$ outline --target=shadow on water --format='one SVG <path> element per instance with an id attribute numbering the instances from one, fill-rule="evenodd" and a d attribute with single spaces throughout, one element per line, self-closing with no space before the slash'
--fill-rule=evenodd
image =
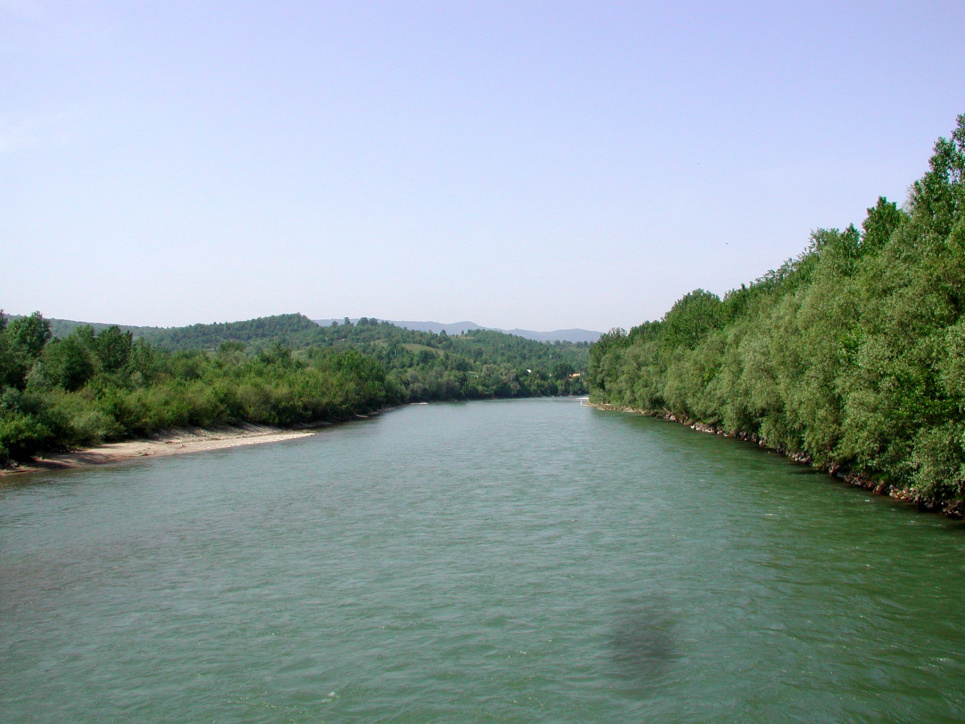
<path id="1" fill-rule="evenodd" d="M 609 654 L 616 674 L 634 687 L 649 688 L 660 682 L 671 667 L 676 655 L 675 620 L 666 607 L 656 602 L 634 604 L 615 617 L 608 633 Z"/>

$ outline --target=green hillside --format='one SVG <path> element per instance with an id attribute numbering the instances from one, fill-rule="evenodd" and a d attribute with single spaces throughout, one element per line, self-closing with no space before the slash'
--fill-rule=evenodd
<path id="1" fill-rule="evenodd" d="M 120 327 L 47 320 L 40 313 L 8 320 L 0 311 L 0 465 L 41 453 L 150 434 L 165 428 L 250 423 L 281 425 L 340 420 L 409 401 L 455 400 L 583 393 L 589 345 L 565 343 L 542 343 L 496 332 L 480 331 L 456 337 L 404 329 L 372 320 L 321 327 L 300 314 L 284 315 L 240 322 L 165 329 Z"/>

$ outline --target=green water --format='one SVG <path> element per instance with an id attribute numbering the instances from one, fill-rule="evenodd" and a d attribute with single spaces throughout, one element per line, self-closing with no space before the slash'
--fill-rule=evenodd
<path id="1" fill-rule="evenodd" d="M 300 440 L 20 479 L 0 486 L 0 718 L 5 722 L 452 722 L 957 721 L 965 717 L 965 528 L 852 489 L 750 446 L 642 417 L 595 410 L 572 400 L 529 400 L 409 407 Z"/>

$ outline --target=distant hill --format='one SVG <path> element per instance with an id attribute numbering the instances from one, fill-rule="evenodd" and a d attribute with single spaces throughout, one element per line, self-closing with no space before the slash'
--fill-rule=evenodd
<path id="1" fill-rule="evenodd" d="M 134 336 L 143 338 L 165 349 L 173 350 L 184 349 L 216 349 L 224 342 L 237 342 L 258 349 L 277 343 L 293 348 L 304 347 L 318 342 L 318 326 L 302 314 L 285 314 L 234 322 L 201 324 L 163 329 L 139 328 L 134 331 Z"/>
<path id="2" fill-rule="evenodd" d="M 301 314 L 286 314 L 234 322 L 203 324 L 168 328 L 84 322 L 51 318 L 49 323 L 54 338 L 64 338 L 81 326 L 89 326 L 99 333 L 111 326 L 118 326 L 122 332 L 130 332 L 135 339 L 143 339 L 165 350 L 215 349 L 223 342 L 238 342 L 257 349 L 267 347 L 277 342 L 290 347 L 303 347 L 318 341 L 318 325 Z"/>
<path id="3" fill-rule="evenodd" d="M 507 330 L 495 330 L 537 341 L 562 341 L 594 343 L 603 335 L 599 332 L 576 328 L 544 332 L 517 329 Z"/>
<path id="4" fill-rule="evenodd" d="M 167 328 L 126 325 L 116 325 L 123 331 L 130 331 L 135 338 L 142 338 L 168 349 L 213 348 L 225 340 L 249 343 L 268 340 L 296 346 L 307 343 L 312 328 L 309 322 L 326 327 L 335 322 L 341 324 L 345 319 L 323 319 L 311 320 L 298 313 L 237 322 L 206 324 Z M 430 321 L 404 321 L 380 320 L 409 330 L 458 335 L 468 332 L 483 330 L 495 331 L 543 342 L 561 341 L 594 343 L 602 336 L 600 332 L 576 328 L 543 332 L 530 330 L 489 328 L 467 321 L 444 324 Z M 97 333 L 113 325 L 103 323 L 93 323 L 70 320 L 50 319 L 53 336 L 57 338 L 65 337 L 81 325 L 89 324 Z M 356 324 L 360 318 L 351 318 L 351 323 Z"/>
<path id="5" fill-rule="evenodd" d="M 466 331 L 487 330 L 496 331 L 517 336 L 536 341 L 561 341 L 594 343 L 601 336 L 600 332 L 581 329 L 568 329 L 543 332 L 520 329 L 507 330 L 503 329 L 483 327 L 473 322 L 465 321 L 446 324 L 428 321 L 402 321 L 384 320 L 394 325 L 412 330 L 438 333 L 445 331 L 449 335 L 459 335 Z M 341 323 L 344 319 L 340 320 L 332 319 L 313 320 L 321 326 L 328 326 L 335 322 Z M 351 319 L 353 324 L 359 322 L 358 318 Z"/>
<path id="6" fill-rule="evenodd" d="M 467 399 L 585 393 L 590 342 L 532 339 L 466 322 L 452 325 L 417 323 L 434 329 L 416 330 L 394 323 L 364 317 L 352 322 L 324 320 L 322 325 L 301 314 L 286 314 L 235 322 L 215 323 L 166 328 L 127 326 L 123 330 L 165 352 L 214 352 L 224 344 L 239 345 L 250 357 L 265 354 L 271 359 L 276 345 L 295 352 L 295 358 L 305 361 L 352 350 L 377 361 L 408 400 Z M 82 322 L 50 319 L 51 327 L 59 339 L 72 333 Z M 90 325 L 102 334 L 107 324 Z"/>
<path id="7" fill-rule="evenodd" d="M 49 319 L 52 334 L 54 338 L 62 338 L 67 336 L 76 329 L 81 326 L 89 326 L 93 328 L 95 332 L 99 333 L 111 326 L 117 326 L 122 331 L 126 332 L 130 331 L 135 338 L 143 336 L 149 336 L 153 333 L 161 332 L 164 329 L 156 327 L 142 327 L 127 325 L 114 325 L 106 323 L 93 323 L 70 320 L 56 319 Z M 9 318 L 14 319 L 18 315 L 14 315 Z"/>
<path id="8" fill-rule="evenodd" d="M 223 342 L 239 342 L 258 350 L 278 342 L 293 349 L 327 343 L 323 330 L 335 323 L 342 325 L 345 320 L 330 319 L 312 320 L 300 314 L 286 314 L 235 322 L 203 324 L 169 328 L 123 325 L 118 325 L 122 331 L 131 332 L 135 339 L 143 339 L 166 350 L 215 349 Z M 577 329 L 542 332 L 518 329 L 508 330 L 489 328 L 467 321 L 445 324 L 434 322 L 378 320 L 364 317 L 351 319 L 352 324 L 368 328 L 381 322 L 403 329 L 437 335 L 443 333 L 452 336 L 496 332 L 538 342 L 593 343 L 601 336 L 599 332 Z M 82 325 L 89 324 L 98 333 L 112 325 L 50 318 L 52 334 L 56 338 L 65 337 Z"/>

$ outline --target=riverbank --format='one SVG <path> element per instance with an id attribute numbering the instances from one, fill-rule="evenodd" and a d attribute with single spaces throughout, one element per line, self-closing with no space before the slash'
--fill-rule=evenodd
<path id="1" fill-rule="evenodd" d="M 965 501 L 942 501 L 925 497 L 913 489 L 900 487 L 856 473 L 849 471 L 838 465 L 834 465 L 829 468 L 816 468 L 852 486 L 866 490 L 877 495 L 882 495 L 914 505 L 921 511 L 937 513 L 950 518 L 960 519 L 965 518 Z M 583 404 L 603 410 L 639 414 L 685 425 L 696 431 L 741 440 L 778 453 L 797 463 L 813 466 L 812 457 L 805 452 L 797 452 L 769 445 L 756 434 L 742 432 L 732 433 L 715 426 L 679 417 L 668 411 L 650 411 L 592 402 L 588 400 Z"/>
<path id="2" fill-rule="evenodd" d="M 32 463 L 22 463 L 13 468 L 0 468 L 0 477 L 32 472 L 71 469 L 141 459 L 223 449 L 282 441 L 315 435 L 324 422 L 315 426 L 303 429 L 286 429 L 267 426 L 249 425 L 233 426 L 214 429 L 186 428 L 165 431 L 151 438 L 121 441 L 62 453 L 52 453 L 36 458 Z"/>

